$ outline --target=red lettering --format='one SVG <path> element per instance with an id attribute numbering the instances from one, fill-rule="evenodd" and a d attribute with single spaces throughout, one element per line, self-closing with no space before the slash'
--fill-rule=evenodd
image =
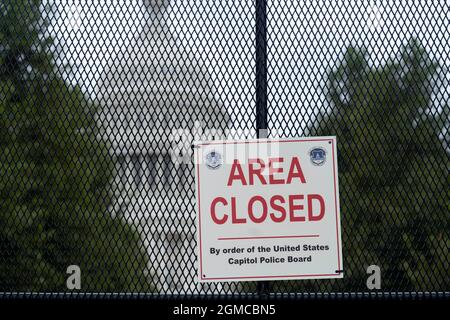
<path id="1" fill-rule="evenodd" d="M 284 198 L 280 195 L 274 195 L 270 200 L 270 204 L 271 208 L 277 211 L 281 214 L 278 218 L 275 214 L 276 213 L 270 213 L 270 218 L 271 216 L 272 221 L 279 223 L 284 221 L 286 217 L 286 211 L 284 207 L 276 203 L 275 201 L 279 201 L 282 204 L 286 203 L 285 202 Z"/>
<path id="2" fill-rule="evenodd" d="M 227 223 L 238 224 L 253 223 L 258 224 L 263 223 L 269 220 L 275 223 L 290 222 L 321 221 L 325 214 L 325 202 L 323 196 L 319 194 L 296 194 L 285 197 L 281 195 L 273 195 L 269 200 L 260 195 L 256 195 L 251 197 L 246 204 L 247 208 L 247 212 L 240 212 L 240 217 L 237 204 L 240 198 L 232 197 L 228 201 L 223 197 L 217 197 L 213 199 L 210 208 L 211 217 L 214 223 L 221 225 Z M 218 211 L 219 203 L 222 208 Z"/>
<path id="3" fill-rule="evenodd" d="M 239 218 L 237 217 L 236 206 L 236 198 L 234 197 L 231 198 L 232 214 L 232 222 L 233 224 L 237 224 L 246 223 L 246 219 L 244 218 Z"/>
<path id="4" fill-rule="evenodd" d="M 268 212 L 267 204 L 265 200 L 262 196 L 254 196 L 249 200 L 248 207 L 248 213 L 251 220 L 255 223 L 260 223 L 264 222 L 267 216 L 267 210 Z M 254 215 L 253 208 L 253 204 L 257 201 L 261 202 L 262 208 L 262 213 L 260 217 L 258 218 Z"/>
<path id="5" fill-rule="evenodd" d="M 284 180 L 282 179 L 277 179 L 272 176 L 276 173 L 281 173 L 283 172 L 283 168 L 281 167 L 273 167 L 274 163 L 279 163 L 284 161 L 284 159 L 282 158 L 269 158 L 269 183 L 272 184 L 284 184 Z"/>
<path id="6" fill-rule="evenodd" d="M 227 221 L 228 217 L 226 214 L 222 217 L 224 218 L 219 219 L 216 214 L 216 205 L 217 203 L 221 203 L 226 206 L 228 204 L 226 200 L 222 197 L 217 197 L 212 201 L 210 209 L 212 220 L 217 224 L 223 224 Z"/>
<path id="7" fill-rule="evenodd" d="M 243 185 L 247 185 L 243 171 L 240 163 L 238 159 L 235 159 L 233 162 L 232 167 L 230 171 L 230 174 L 227 185 L 230 186 L 231 186 L 234 180 L 240 180 L 242 184 Z M 237 173 L 234 172 L 237 171 Z"/>
<path id="8" fill-rule="evenodd" d="M 290 221 L 305 221 L 305 217 L 299 216 L 295 216 L 294 213 L 297 210 L 303 210 L 304 208 L 304 206 L 300 204 L 295 204 L 294 201 L 297 200 L 302 200 L 304 199 L 304 195 L 298 195 L 290 195 L 289 198 L 289 209 Z"/>
<path id="9" fill-rule="evenodd" d="M 257 158 L 259 159 L 249 159 L 249 184 L 252 185 L 254 184 L 254 175 L 256 175 L 259 179 L 262 184 L 267 184 L 265 179 L 261 172 L 265 169 L 265 164 L 262 159 Z M 254 168 L 254 167 L 255 162 L 259 164 L 259 168 Z"/>
<path id="10" fill-rule="evenodd" d="M 291 163 L 287 179 L 287 184 L 290 184 L 294 178 L 299 178 L 301 182 L 302 183 L 306 183 L 306 181 L 302 170 L 300 164 L 299 160 L 297 157 L 293 157 Z"/>
<path id="11" fill-rule="evenodd" d="M 325 204 L 324 200 L 322 196 L 317 194 L 311 194 L 307 196 L 308 208 L 308 217 L 309 221 L 318 221 L 322 219 L 324 215 L 325 211 Z M 312 209 L 312 203 L 314 199 L 318 200 L 320 205 L 320 211 L 318 215 L 313 215 Z"/>

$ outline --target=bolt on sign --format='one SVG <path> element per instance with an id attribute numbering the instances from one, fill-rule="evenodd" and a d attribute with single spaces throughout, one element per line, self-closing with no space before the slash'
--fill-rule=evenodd
<path id="1" fill-rule="evenodd" d="M 198 278 L 200 282 L 309 279 L 343 278 L 342 260 L 336 137 L 312 137 L 310 138 L 194 142 L 197 206 Z"/>

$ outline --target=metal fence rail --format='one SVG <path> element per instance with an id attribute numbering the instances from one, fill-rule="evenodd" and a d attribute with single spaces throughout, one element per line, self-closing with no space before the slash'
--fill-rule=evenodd
<path id="1" fill-rule="evenodd" d="M 392 1 L 262 1 L 182 1 L 156 0 L 105 2 L 82 0 L 75 2 L 5 0 L 0 5 L 0 297 L 101 297 L 256 296 L 264 293 L 275 297 L 312 298 L 355 297 L 430 297 L 447 295 L 450 289 L 449 264 L 449 194 L 450 8 L 446 1 L 419 3 Z M 195 199 L 191 144 L 194 140 L 255 138 L 263 136 L 274 137 L 337 135 L 342 225 L 344 279 L 200 284 L 196 280 Z M 372 290 L 366 285 L 368 265 L 381 267 L 381 289 Z M 81 273 L 81 286 L 73 277 Z"/>

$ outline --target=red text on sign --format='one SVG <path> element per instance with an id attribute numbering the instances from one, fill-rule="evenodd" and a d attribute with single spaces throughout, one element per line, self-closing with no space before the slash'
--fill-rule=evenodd
<path id="1" fill-rule="evenodd" d="M 268 202 L 261 195 L 256 195 L 250 198 L 247 205 L 247 209 L 245 214 L 239 213 L 237 211 L 236 197 L 232 197 L 229 201 L 223 197 L 217 197 L 213 199 L 210 207 L 211 217 L 214 222 L 219 225 L 227 223 L 235 224 L 239 224 L 251 222 L 256 224 L 264 222 L 268 220 L 278 223 L 286 221 L 294 222 L 319 221 L 323 219 L 325 212 L 325 202 L 322 196 L 318 194 L 310 194 L 306 195 L 298 194 L 293 195 L 289 195 L 286 200 L 282 195 L 273 195 Z"/>
<path id="2" fill-rule="evenodd" d="M 299 157 L 292 157 L 290 163 L 288 172 L 286 178 L 280 177 L 284 172 L 282 165 L 284 162 L 284 158 L 280 157 L 277 158 L 269 158 L 267 165 L 263 160 L 258 158 L 254 159 L 249 159 L 247 168 L 248 178 L 244 173 L 244 169 L 238 159 L 235 159 L 232 164 L 227 184 L 228 186 L 232 186 L 234 182 L 239 182 L 243 185 L 255 185 L 257 180 L 261 185 L 290 184 L 296 179 L 301 183 L 307 183 L 301 167 Z M 268 179 L 263 175 L 263 171 L 266 169 L 266 165 L 268 170 Z"/>

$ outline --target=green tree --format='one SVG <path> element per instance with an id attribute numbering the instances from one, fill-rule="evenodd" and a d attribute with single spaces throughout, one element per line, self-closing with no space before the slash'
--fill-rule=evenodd
<path id="1" fill-rule="evenodd" d="M 449 195 L 448 190 L 449 154 L 440 138 L 449 118 L 448 105 L 434 107 L 431 103 L 440 86 L 443 72 L 417 41 L 411 40 L 402 49 L 399 57 L 379 68 L 369 67 L 365 51 L 354 48 L 348 48 L 341 65 L 329 75 L 329 98 L 331 102 L 331 110 L 317 121 L 317 126 L 311 129 L 311 135 L 336 135 L 338 140 L 338 152 L 345 277 L 343 281 L 333 281 L 319 285 L 329 285 L 335 289 L 366 290 L 366 266 L 376 263 L 382 270 L 382 290 L 448 290 L 450 286 L 448 275 L 449 265 Z"/>
<path id="2" fill-rule="evenodd" d="M 138 233 L 127 223 L 110 215 L 107 210 L 111 200 L 109 189 L 114 166 L 106 145 L 100 140 L 94 117 L 96 110 L 95 105 L 88 102 L 77 87 L 70 87 L 57 76 L 51 51 L 52 40 L 45 35 L 47 22 L 42 15 L 42 4 L 40 0 L 13 0 L 0 3 L 0 291 L 66 291 L 66 268 L 73 263 L 81 267 L 82 291 L 133 291 L 150 290 L 145 272 L 148 258 Z"/>

